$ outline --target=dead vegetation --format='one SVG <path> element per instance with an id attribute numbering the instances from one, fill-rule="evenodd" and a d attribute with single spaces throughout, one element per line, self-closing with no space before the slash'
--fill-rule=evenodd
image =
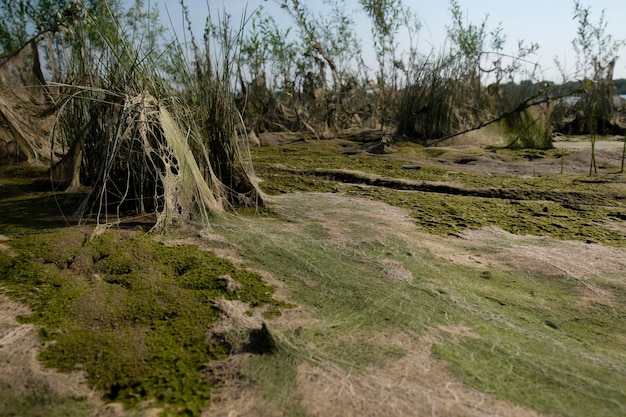
<path id="1" fill-rule="evenodd" d="M 303 397 L 303 404 L 311 416 L 410 416 L 432 415 L 437 416 L 482 416 L 497 415 L 502 416 L 539 417 L 538 413 L 497 399 L 492 395 L 479 392 L 464 386 L 462 382 L 449 373 L 445 362 L 433 358 L 431 350 L 433 345 L 441 342 L 440 333 L 454 334 L 457 338 L 480 337 L 466 328 L 443 328 L 432 329 L 417 340 L 403 334 L 374 336 L 382 343 L 388 343 L 406 353 L 402 358 L 387 360 L 384 364 L 370 367 L 357 375 L 352 375 L 339 368 L 323 368 L 304 363 L 298 367 L 298 388 Z"/>
<path id="2" fill-rule="evenodd" d="M 33 165 L 50 163 L 58 161 L 58 155 L 53 154 L 53 146 L 50 142 L 49 137 L 55 117 L 55 108 L 49 99 L 44 80 L 36 75 L 42 76 L 40 66 L 37 45 L 34 41 L 14 55 L 0 59 L 0 164 L 8 164 L 25 163 Z"/>
<path id="3" fill-rule="evenodd" d="M 517 56 L 504 55 L 502 32 L 467 22 L 457 1 L 451 1 L 450 50 L 424 56 L 395 51 L 395 37 L 402 26 L 415 36 L 418 24 L 400 1 L 360 2 L 373 23 L 378 69 L 365 68 L 354 30 L 355 21 L 338 1 L 328 17 L 314 16 L 300 0 L 280 1 L 301 32 L 295 40 L 260 9 L 249 32 L 208 20 L 200 41 L 195 38 L 184 1 L 181 15 L 189 27 L 189 42 L 161 42 L 153 14 L 138 1 L 128 10 L 112 3 L 105 12 L 90 2 L 58 2 L 55 13 L 34 13 L 33 6 L 54 7 L 48 2 L 28 2 L 29 11 L 9 15 L 0 25 L 29 22 L 13 35 L 24 35 L 31 26 L 40 31 L 0 61 L 0 163 L 49 167 L 46 178 L 30 181 L 28 168 L 6 168 L 7 178 L 1 178 L 0 272 L 0 312 L 0 388 L 10 394 L 0 399 L 0 414 L 123 416 L 169 414 L 244 416 L 391 416 L 418 415 L 459 416 L 620 415 L 624 413 L 624 250 L 625 234 L 623 107 L 613 106 L 612 65 L 585 55 L 595 67 L 573 91 L 560 91 L 537 81 L 536 65 L 524 66 L 538 46 L 520 44 Z M 588 133 L 583 146 L 563 132 Z M 142 235 L 155 230 L 165 246 Z M 83 222 L 90 230 L 58 225 Z M 55 22 L 36 21 L 43 16 L 54 16 Z M 40 360 L 63 371 L 45 369 Z M 242 216 L 224 215 L 241 209 Z"/>
<path id="4" fill-rule="evenodd" d="M 503 232 L 499 227 L 469 228 L 455 236 L 437 236 L 418 230 L 419 221 L 407 210 L 340 191 L 333 193 L 290 193 L 266 198 L 271 215 L 215 218 L 210 229 L 170 241 L 171 248 L 193 244 L 263 272 L 264 280 L 277 288 L 276 297 L 298 307 L 284 309 L 280 316 L 263 316 L 264 309 L 251 312 L 246 303 L 218 298 L 212 305 L 223 318 L 205 334 L 209 340 L 227 342 L 231 349 L 229 358 L 209 363 L 203 375 L 213 386 L 211 405 L 203 411 L 204 415 L 372 415 L 413 415 L 419 413 L 448 416 L 465 415 L 537 415 L 566 414 L 557 405 L 534 407 L 535 401 L 548 401 L 532 385 L 546 382 L 537 376 L 525 376 L 501 392 L 478 385 L 469 377 L 475 370 L 459 370 L 455 354 L 481 357 L 489 345 L 498 344 L 498 354 L 491 353 L 490 365 L 497 370 L 521 345 L 527 334 L 568 347 L 553 357 L 531 343 L 516 368 L 522 376 L 536 359 L 559 374 L 561 361 L 568 361 L 562 372 L 571 368 L 570 354 L 583 364 L 585 355 L 600 355 L 595 347 L 600 337 L 603 341 L 601 362 L 613 366 L 620 357 L 616 346 L 622 346 L 614 319 L 621 316 L 623 248 Z M 265 327 L 274 347 L 263 353 L 249 348 L 250 334 Z M 475 165 L 488 172 L 498 161 L 480 157 L 476 150 L 469 149 L 465 157 L 476 157 Z M 437 151 L 430 156 L 412 156 L 411 163 L 426 167 L 444 155 Z M 523 386 L 527 396 L 542 399 L 529 402 L 515 395 L 514 386 Z M 598 382 L 596 395 L 613 398 L 612 391 Z M 508 373 L 503 369 L 480 381 L 496 381 Z M 602 335 L 593 336 L 594 320 L 603 322 Z M 586 341 L 587 348 L 580 350 L 569 335 Z M 222 276 L 225 287 L 236 291 L 236 283 Z M 2 241 L 7 250 L 17 253 L 12 240 Z M 565 391 L 549 391 L 552 397 L 568 396 Z M 440 205 L 446 194 L 423 190 L 424 194 L 440 195 Z M 390 154 L 385 165 L 400 156 Z M 384 188 L 386 184 L 371 184 L 371 188 Z M 417 176 L 421 171 L 401 170 Z M 536 161 L 526 161 L 528 171 Z M 382 158 L 369 154 L 368 161 Z M 82 268 L 77 258 L 74 270 Z"/>

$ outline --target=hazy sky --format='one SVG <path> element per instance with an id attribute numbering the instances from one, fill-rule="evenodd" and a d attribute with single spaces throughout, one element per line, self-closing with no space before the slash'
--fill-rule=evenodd
<path id="1" fill-rule="evenodd" d="M 554 66 L 554 57 L 558 56 L 567 71 L 569 77 L 574 77 L 576 57 L 571 42 L 575 38 L 577 26 L 573 18 L 573 0 L 527 0 L 523 1 L 493 0 L 459 0 L 461 8 L 469 22 L 477 24 L 488 14 L 488 29 L 494 29 L 500 22 L 507 40 L 504 52 L 515 53 L 518 40 L 539 43 L 540 49 L 534 60 L 539 62 L 546 79 L 561 80 Z M 434 48 L 439 50 L 446 40 L 446 26 L 450 24 L 449 2 L 445 0 L 403 0 L 415 12 L 422 23 L 418 48 L 423 52 L 427 52 Z M 274 0 L 185 0 L 191 14 L 194 26 L 200 31 L 204 26 L 209 4 L 214 17 L 219 10 L 225 10 L 232 15 L 234 21 L 239 22 L 242 12 L 247 6 L 248 16 L 261 4 L 266 12 L 272 14 L 279 24 L 291 25 L 290 17 L 279 8 Z M 591 6 L 591 22 L 597 23 L 604 9 L 608 25 L 607 31 L 616 39 L 626 39 L 626 0 L 583 0 L 581 4 Z M 353 16 L 357 24 L 357 29 L 362 39 L 365 48 L 371 44 L 368 18 L 361 12 L 355 12 Z M 180 29 L 180 8 L 178 0 L 151 0 L 167 6 L 175 22 L 175 28 Z M 621 58 L 617 62 L 614 78 L 626 78 L 626 48 L 622 47 L 618 54 Z M 319 10 L 323 0 L 300 0 L 313 10 Z M 358 10 L 358 0 L 345 0 L 347 10 Z M 376 62 L 365 62 L 373 67 Z M 369 58 L 373 61 L 373 54 L 369 54 Z"/>

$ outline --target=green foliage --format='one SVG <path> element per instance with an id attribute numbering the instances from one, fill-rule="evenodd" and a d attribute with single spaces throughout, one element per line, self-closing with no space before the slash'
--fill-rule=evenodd
<path id="1" fill-rule="evenodd" d="M 457 0 L 450 0 L 449 4 L 452 20 L 452 24 L 448 29 L 448 35 L 452 42 L 451 53 L 461 56 L 469 71 L 478 71 L 482 59 L 487 47 L 486 43 L 488 34 L 487 29 L 487 18 L 485 17 L 478 25 L 471 23 L 466 23 L 464 16 L 459 3 Z M 498 44 L 504 43 L 504 39 L 499 38 L 494 40 Z M 501 32 L 498 27 L 494 33 L 499 36 Z"/>
<path id="2" fill-rule="evenodd" d="M 491 81 L 498 85 L 505 80 L 511 81 L 517 76 L 521 75 L 533 79 L 536 68 L 531 69 L 530 74 L 520 74 L 523 69 L 522 62 L 528 63 L 527 58 L 538 51 L 539 47 L 537 43 L 526 44 L 523 40 L 517 40 L 517 53 L 513 56 L 504 53 L 504 48 L 506 44 L 506 38 L 503 27 L 499 24 L 490 32 L 487 25 L 489 19 L 486 15 L 478 25 L 467 21 L 457 0 L 449 0 L 452 23 L 447 29 L 452 44 L 450 48 L 450 54 L 458 59 L 470 81 L 476 78 L 482 81 L 484 76 L 496 77 Z"/>
<path id="3" fill-rule="evenodd" d="M 551 138 L 552 132 L 549 123 L 532 109 L 527 109 L 512 114 L 503 119 L 500 123 L 504 130 L 505 134 L 509 141 L 508 147 L 514 149 L 550 149 L 553 147 Z"/>
<path id="4" fill-rule="evenodd" d="M 616 92 L 617 94 L 622 95 L 626 95 L 626 79 L 618 79 L 613 81 L 615 86 Z"/>
<path id="5" fill-rule="evenodd" d="M 315 71 L 314 66 L 314 62 L 318 62 L 321 87 L 326 87 L 325 65 L 329 67 L 333 78 L 334 88 L 340 88 L 340 82 L 334 57 L 326 49 L 328 45 L 323 44 L 322 26 L 306 5 L 297 0 L 281 0 L 279 3 L 282 9 L 286 11 L 293 19 L 300 32 L 302 39 L 302 48 L 305 52 L 303 55 L 308 58 L 309 69 Z M 300 71 L 304 70 L 301 66 Z"/>
<path id="6" fill-rule="evenodd" d="M 458 1 L 450 0 L 452 24 L 448 28 L 448 35 L 451 41 L 449 50 L 427 61 L 413 73 L 402 93 L 397 114 L 397 125 L 398 133 L 408 136 L 422 143 L 449 137 L 465 131 L 474 130 L 501 118 L 508 113 L 530 112 L 520 108 L 520 104 L 528 100 L 531 81 L 517 85 L 512 80 L 526 71 L 524 65 L 527 58 L 538 50 L 538 44 L 527 45 L 522 41 L 518 41 L 518 51 L 514 57 L 503 53 L 506 39 L 500 26 L 489 32 L 486 16 L 478 25 L 466 22 Z M 549 146 L 549 130 L 547 117 L 535 118 L 533 132 L 529 132 L 528 118 L 523 114 L 513 114 L 505 118 L 507 132 L 517 137 L 516 146 L 544 147 Z M 532 78 L 536 67 L 524 75 Z M 507 84 L 500 84 L 507 79 Z"/>
<path id="7" fill-rule="evenodd" d="M 81 13 L 82 3 L 65 0 L 0 0 L 0 49 L 4 55 L 14 52 L 38 34 L 50 32 L 53 37 L 60 31 L 69 29 L 74 21 Z M 113 7 L 119 7 L 119 1 L 111 3 Z"/>
<path id="8" fill-rule="evenodd" d="M 372 36 L 378 63 L 377 83 L 379 90 L 379 106 L 381 131 L 385 128 L 390 116 L 390 107 L 394 104 L 388 91 L 395 92 L 398 87 L 398 73 L 399 67 L 397 63 L 397 43 L 396 38 L 402 23 L 402 15 L 405 7 L 401 0 L 359 0 L 360 5 L 372 21 Z"/>
<path id="9" fill-rule="evenodd" d="M 339 0 L 325 0 L 327 5 L 331 7 L 328 17 L 320 16 L 321 37 L 325 46 L 325 50 L 332 56 L 337 68 L 337 72 L 341 83 L 341 87 L 347 87 L 350 79 L 357 76 L 359 62 L 362 58 L 362 42 L 357 33 L 357 26 L 353 16 L 353 11 L 347 9 L 346 2 Z"/>
<path id="10" fill-rule="evenodd" d="M 607 23 L 604 10 L 595 24 L 591 19 L 591 8 L 585 6 L 578 0 L 574 0 L 574 19 L 577 24 L 577 32 L 572 44 L 577 54 L 576 70 L 578 78 L 582 80 L 584 92 L 578 98 L 577 102 L 570 106 L 569 111 L 575 116 L 571 128 L 578 134 L 586 133 L 595 134 L 615 133 L 612 121 L 614 112 L 614 98 L 616 90 L 613 80 L 613 72 L 618 58 L 617 53 L 626 43 L 626 39 L 614 39 L 612 35 L 607 33 Z M 563 107 L 568 103 L 561 103 Z"/>
<path id="11" fill-rule="evenodd" d="M 272 128 L 273 119 L 273 113 L 277 105 L 275 94 L 278 90 L 286 94 L 285 99 L 294 93 L 295 72 L 297 53 L 297 46 L 295 42 L 289 39 L 291 28 L 283 30 L 277 26 L 273 17 L 263 14 L 263 8 L 259 7 L 250 19 L 250 29 L 247 35 L 241 38 L 241 49 L 244 59 L 238 60 L 237 65 L 237 75 L 239 79 L 241 92 L 245 97 L 239 108 L 247 128 L 255 132 L 261 132 Z M 245 77 L 246 71 L 250 78 L 249 82 Z"/>
<path id="12" fill-rule="evenodd" d="M 22 0 L 18 1 L 12 0 L 0 0 L 0 50 L 1 54 L 6 55 L 12 53 L 25 44 L 28 39 L 27 24 L 28 24 L 27 3 Z"/>
<path id="13" fill-rule="evenodd" d="M 574 0 L 574 19 L 577 23 L 577 37 L 571 42 L 577 53 L 577 68 L 579 75 L 584 79 L 591 79 L 597 81 L 605 78 L 607 70 L 612 74 L 619 49 L 625 44 L 626 40 L 615 40 L 612 35 L 607 33 L 607 22 L 605 18 L 605 12 L 602 11 L 599 19 L 595 24 L 591 20 L 591 8 L 583 6 L 580 0 Z"/>
<path id="14" fill-rule="evenodd" d="M 295 113 L 290 123 L 278 122 L 281 127 L 293 125 L 302 130 L 306 129 L 318 136 L 311 125 L 318 126 L 321 131 L 335 131 L 349 125 L 350 112 L 354 110 L 354 103 L 351 99 L 356 86 L 357 73 L 362 67 L 361 43 L 356 34 L 354 19 L 346 9 L 345 2 L 334 0 L 324 0 L 324 7 L 330 11 L 326 14 L 315 15 L 305 4 L 298 0 L 283 0 L 278 3 L 293 20 L 300 34 L 300 40 L 294 44 L 295 48 L 290 56 L 295 62 L 293 77 L 289 86 L 284 86 L 282 93 L 287 93 L 282 101 Z M 328 70 L 333 81 L 328 89 Z M 271 38 L 271 44 L 276 44 L 275 40 Z"/>
<path id="15" fill-rule="evenodd" d="M 466 127 L 459 111 L 468 96 L 465 95 L 467 85 L 460 77 L 460 66 L 440 60 L 431 65 L 426 65 L 414 73 L 414 78 L 408 86 L 402 92 L 397 118 L 397 126 L 398 132 L 425 144 L 428 140 L 444 137 L 460 130 Z"/>
<path id="16" fill-rule="evenodd" d="M 88 0 L 81 2 L 66 0 L 21 0 L 17 1 L 3 0 L 0 3 L 0 14 L 3 18 L 0 23 L 0 51 L 5 54 L 13 52 L 30 40 L 35 39 L 40 45 L 46 59 L 45 64 L 55 82 L 67 82 L 67 80 L 81 79 L 81 74 L 72 73 L 72 62 L 66 62 L 67 52 L 76 59 L 81 58 L 85 69 L 102 61 L 94 59 L 90 54 L 106 56 L 111 49 L 122 47 L 124 42 L 137 43 L 134 47 L 146 50 L 154 50 L 164 30 L 154 5 L 146 6 L 144 0 L 135 0 L 127 6 L 119 0 Z"/>

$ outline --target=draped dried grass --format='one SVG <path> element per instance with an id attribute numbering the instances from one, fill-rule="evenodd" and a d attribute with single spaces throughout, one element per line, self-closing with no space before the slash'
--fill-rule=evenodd
<path id="1" fill-rule="evenodd" d="M 90 183 L 91 191 L 79 207 L 77 214 L 84 218 L 94 214 L 97 222 L 107 224 L 119 222 L 129 210 L 137 214 L 152 213 L 156 216 L 154 230 L 162 230 L 172 225 L 193 221 L 207 224 L 210 214 L 223 213 L 229 204 L 227 188 L 216 176 L 207 157 L 208 150 L 195 151 L 191 148 L 205 148 L 203 142 L 193 128 L 184 133 L 175 117 L 164 104 L 147 91 L 137 95 L 126 97 L 122 105 L 110 102 L 107 107 L 116 109 L 111 112 L 114 116 L 111 125 L 101 128 L 102 121 L 91 120 L 83 127 L 89 135 L 77 146 L 71 148 L 65 160 L 74 167 L 68 169 L 74 174 L 70 184 Z M 80 165 L 85 163 L 93 166 L 86 172 Z"/>

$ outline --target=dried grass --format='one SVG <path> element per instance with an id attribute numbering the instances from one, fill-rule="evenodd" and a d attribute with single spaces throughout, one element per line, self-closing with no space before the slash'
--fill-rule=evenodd
<path id="1" fill-rule="evenodd" d="M 585 415 L 584 407 L 597 407 L 594 398 L 620 401 L 620 389 L 604 385 L 614 370 L 620 367 L 618 306 L 604 310 L 585 298 L 599 295 L 585 287 L 582 281 L 620 297 L 620 284 L 610 287 L 611 272 L 594 277 L 575 278 L 575 273 L 585 274 L 568 264 L 566 254 L 579 249 L 565 245 L 552 255 L 563 260 L 533 262 L 537 252 L 563 243 L 544 238 L 508 234 L 496 228 L 470 230 L 459 238 L 433 236 L 418 232 L 406 212 L 380 203 L 333 194 L 290 194 L 272 198 L 272 208 L 279 218 L 235 219 L 225 228 L 218 223 L 213 232 L 227 236 L 254 267 L 270 269 L 291 291 L 286 295 L 301 302 L 300 321 L 290 326 L 288 320 L 268 321 L 280 349 L 273 357 L 251 358 L 247 366 L 257 395 L 272 399 L 273 406 L 299 405 L 309 414 L 322 416 L 347 415 L 538 416 L 539 411 Z M 606 320 L 605 336 L 594 334 L 595 320 Z M 526 272 L 525 267 L 550 266 L 550 270 Z M 526 253 L 518 263 L 505 264 L 517 254 Z M 573 274 L 572 278 L 551 266 L 550 262 Z M 578 308 L 575 303 L 588 303 L 592 309 Z M 600 302 L 605 306 L 612 300 L 605 298 Z M 614 267 L 624 270 L 620 260 Z"/>
<path id="2" fill-rule="evenodd" d="M 311 415 L 328 417 L 363 416 L 371 417 L 410 416 L 467 416 L 538 417 L 538 413 L 495 398 L 494 395 L 482 393 L 466 386 L 448 371 L 446 363 L 432 357 L 431 350 L 433 345 L 441 342 L 440 333 L 450 333 L 460 337 L 479 337 L 466 328 L 450 326 L 429 330 L 417 340 L 405 334 L 381 334 L 374 338 L 379 343 L 388 344 L 407 353 L 400 359 L 390 359 L 379 366 L 370 366 L 361 373 L 353 375 L 338 367 L 320 367 L 304 361 L 298 365 L 297 387 L 302 396 L 302 403 Z"/>

